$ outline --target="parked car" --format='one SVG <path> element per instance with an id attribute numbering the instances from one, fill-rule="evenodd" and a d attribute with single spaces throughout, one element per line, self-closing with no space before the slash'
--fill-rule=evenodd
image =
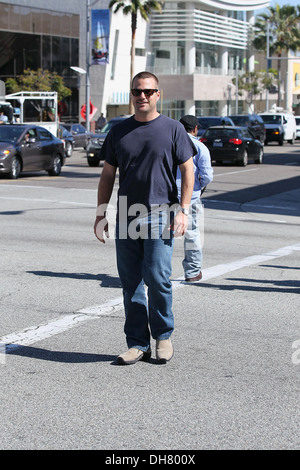
<path id="1" fill-rule="evenodd" d="M 65 162 L 65 154 L 63 142 L 43 127 L 32 125 L 23 125 L 18 124 L 14 125 L 4 125 L 0 126 L 0 174 L 5 175 L 12 179 L 18 178 L 21 172 L 46 170 L 50 176 L 58 176 L 61 172 L 61 168 Z"/>
<path id="2" fill-rule="evenodd" d="M 66 157 L 71 157 L 73 153 L 74 145 L 74 140 L 73 136 L 65 127 L 60 124 L 59 127 L 59 137 L 60 137 L 64 144 L 64 148 Z"/>
<path id="3" fill-rule="evenodd" d="M 295 116 L 296 124 L 296 139 L 300 139 L 300 116 Z"/>
<path id="4" fill-rule="evenodd" d="M 253 134 L 254 138 L 260 140 L 261 143 L 264 144 L 266 135 L 266 131 L 264 123 L 261 116 L 256 114 L 252 114 L 240 115 L 230 115 L 230 117 L 236 126 L 248 128 L 251 132 Z"/>
<path id="5" fill-rule="evenodd" d="M 296 137 L 296 123 L 295 116 L 289 113 L 279 112 L 270 112 L 268 113 L 261 113 L 260 115 L 264 122 L 266 130 L 266 136 L 265 143 L 267 144 L 273 141 L 278 142 L 279 145 L 283 145 L 284 141 L 288 141 L 290 144 L 294 144 Z"/>
<path id="6" fill-rule="evenodd" d="M 245 128 L 224 126 L 218 126 L 214 127 L 211 127 L 206 130 L 200 140 L 202 142 L 208 147 L 212 161 L 221 162 L 229 160 L 240 164 L 245 167 L 248 163 L 249 159 L 254 159 L 255 163 L 261 164 L 263 159 L 263 144 L 252 136 L 248 129 Z"/>
<path id="7" fill-rule="evenodd" d="M 87 147 L 87 159 L 89 167 L 94 167 L 98 166 L 101 160 L 100 151 L 104 141 L 108 133 L 112 127 L 126 119 L 130 117 L 129 115 L 122 116 L 110 119 L 103 127 L 101 130 L 101 133 L 94 135 L 91 139 Z"/>
<path id="8" fill-rule="evenodd" d="M 73 123 L 72 124 L 68 123 L 62 123 L 63 127 L 72 134 L 74 141 L 74 148 L 78 148 L 83 147 L 85 150 L 91 138 L 91 137 L 95 135 L 91 132 L 88 132 L 84 126 L 80 124 L 76 123 L 77 124 Z"/>
<path id="9" fill-rule="evenodd" d="M 220 117 L 216 116 L 199 116 L 197 117 L 199 125 L 198 130 L 198 136 L 202 136 L 204 132 L 208 127 L 221 125 L 225 125 L 234 126 L 234 121 L 233 123 L 232 119 L 227 116 Z"/>

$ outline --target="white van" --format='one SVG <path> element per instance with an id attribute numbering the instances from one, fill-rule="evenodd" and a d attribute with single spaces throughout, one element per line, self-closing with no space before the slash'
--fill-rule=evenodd
<path id="1" fill-rule="evenodd" d="M 295 116 L 296 124 L 296 139 L 300 139 L 300 116 Z"/>
<path id="2" fill-rule="evenodd" d="M 268 144 L 268 142 L 277 141 L 279 145 L 283 145 L 283 141 L 287 141 L 292 144 L 293 144 L 296 138 L 296 123 L 295 116 L 287 112 L 266 112 L 260 114 L 264 122 L 266 130 L 266 135 L 265 144 Z"/>

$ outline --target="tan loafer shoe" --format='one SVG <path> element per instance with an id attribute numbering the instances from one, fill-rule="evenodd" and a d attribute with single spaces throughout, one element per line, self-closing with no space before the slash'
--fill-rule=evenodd
<path id="1" fill-rule="evenodd" d="M 199 282 L 202 278 L 202 273 L 200 270 L 200 273 L 196 276 L 191 278 L 187 278 L 186 277 L 185 282 L 193 283 L 194 282 Z"/>
<path id="2" fill-rule="evenodd" d="M 172 344 L 170 337 L 169 339 L 163 340 L 157 340 L 156 343 L 156 357 L 159 363 L 163 364 L 171 360 L 173 356 L 174 352 Z"/>
<path id="3" fill-rule="evenodd" d="M 151 355 L 151 351 L 149 348 L 149 350 L 145 352 L 136 348 L 130 348 L 129 350 L 117 357 L 117 363 L 120 365 L 127 365 L 134 364 L 140 360 L 142 360 L 146 361 L 150 359 Z"/>

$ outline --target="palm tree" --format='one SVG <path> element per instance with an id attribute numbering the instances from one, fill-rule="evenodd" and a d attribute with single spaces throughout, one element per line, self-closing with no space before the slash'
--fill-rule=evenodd
<path id="1" fill-rule="evenodd" d="M 279 59 L 282 57 L 283 52 L 288 53 L 289 49 L 294 52 L 300 47 L 300 32 L 299 28 L 300 16 L 300 9 L 289 5 L 285 5 L 281 7 L 276 3 L 274 7 L 269 7 L 269 11 L 258 16 L 255 26 L 256 30 L 253 42 L 254 47 L 259 51 L 267 51 L 267 32 L 269 28 L 269 40 L 270 46 L 269 51 L 271 58 L 275 53 Z M 277 71 L 278 69 L 278 106 L 281 106 L 281 92 L 280 88 L 281 78 L 281 60 L 278 60 Z"/>
<path id="2" fill-rule="evenodd" d="M 130 77 L 130 85 L 134 76 L 134 70 L 135 48 L 135 38 L 137 26 L 138 12 L 145 21 L 149 21 L 149 16 L 152 10 L 161 11 L 162 7 L 163 0 L 159 1 L 160 0 L 111 0 L 109 4 L 109 8 L 114 8 L 113 12 L 116 13 L 121 9 L 122 9 L 124 15 L 131 15 L 131 54 Z M 133 106 L 130 99 L 129 109 L 129 113 L 132 114 L 134 113 Z"/>

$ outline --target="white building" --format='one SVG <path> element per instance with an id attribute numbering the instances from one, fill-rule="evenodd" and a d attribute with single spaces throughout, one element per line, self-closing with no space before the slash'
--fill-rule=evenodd
<path id="1" fill-rule="evenodd" d="M 195 0 L 186 0 L 179 2 L 165 1 L 162 13 L 153 12 L 148 24 L 139 18 L 137 31 L 135 73 L 144 70 L 149 70 L 158 76 L 162 93 L 161 111 L 176 119 L 187 113 L 201 115 L 225 115 L 231 111 L 236 111 L 237 103 L 232 78 L 245 69 L 254 70 L 254 55 L 250 45 L 250 41 L 254 19 L 254 11 L 268 6 L 270 1 L 260 0 Z M 127 110 L 122 104 L 128 98 L 129 66 L 130 19 L 119 13 L 111 17 L 111 50 L 116 52 L 116 60 L 109 66 L 106 74 L 104 98 L 110 115 L 117 115 Z M 240 109 L 244 105 L 240 102 Z"/>
<path id="2" fill-rule="evenodd" d="M 162 13 L 152 13 L 149 23 L 138 17 L 135 47 L 135 73 L 147 69 L 159 77 L 162 98 L 160 111 L 176 119 L 187 113 L 207 115 L 222 114 L 242 109 L 243 103 L 237 103 L 232 79 L 240 70 L 254 70 L 254 56 L 249 42 L 254 22 L 254 11 L 269 6 L 269 0 L 184 0 L 176 2 L 165 1 Z M 77 66 L 87 70 L 87 33 L 88 3 L 94 9 L 107 9 L 109 0 L 50 0 L 0 0 L 0 79 L 4 80 L 10 76 L 17 76 L 25 66 L 48 68 L 64 76 L 66 83 L 73 91 L 72 99 L 68 105 L 69 114 L 64 117 L 74 119 L 75 113 L 79 117 L 80 106 L 86 102 L 86 79 L 83 74 L 79 82 L 79 77 L 69 66 Z M 91 102 L 98 110 L 95 119 L 102 111 L 108 118 L 128 112 L 130 71 L 131 19 L 120 11 L 118 14 L 110 13 L 109 60 L 108 65 L 94 65 L 89 68 Z"/>

